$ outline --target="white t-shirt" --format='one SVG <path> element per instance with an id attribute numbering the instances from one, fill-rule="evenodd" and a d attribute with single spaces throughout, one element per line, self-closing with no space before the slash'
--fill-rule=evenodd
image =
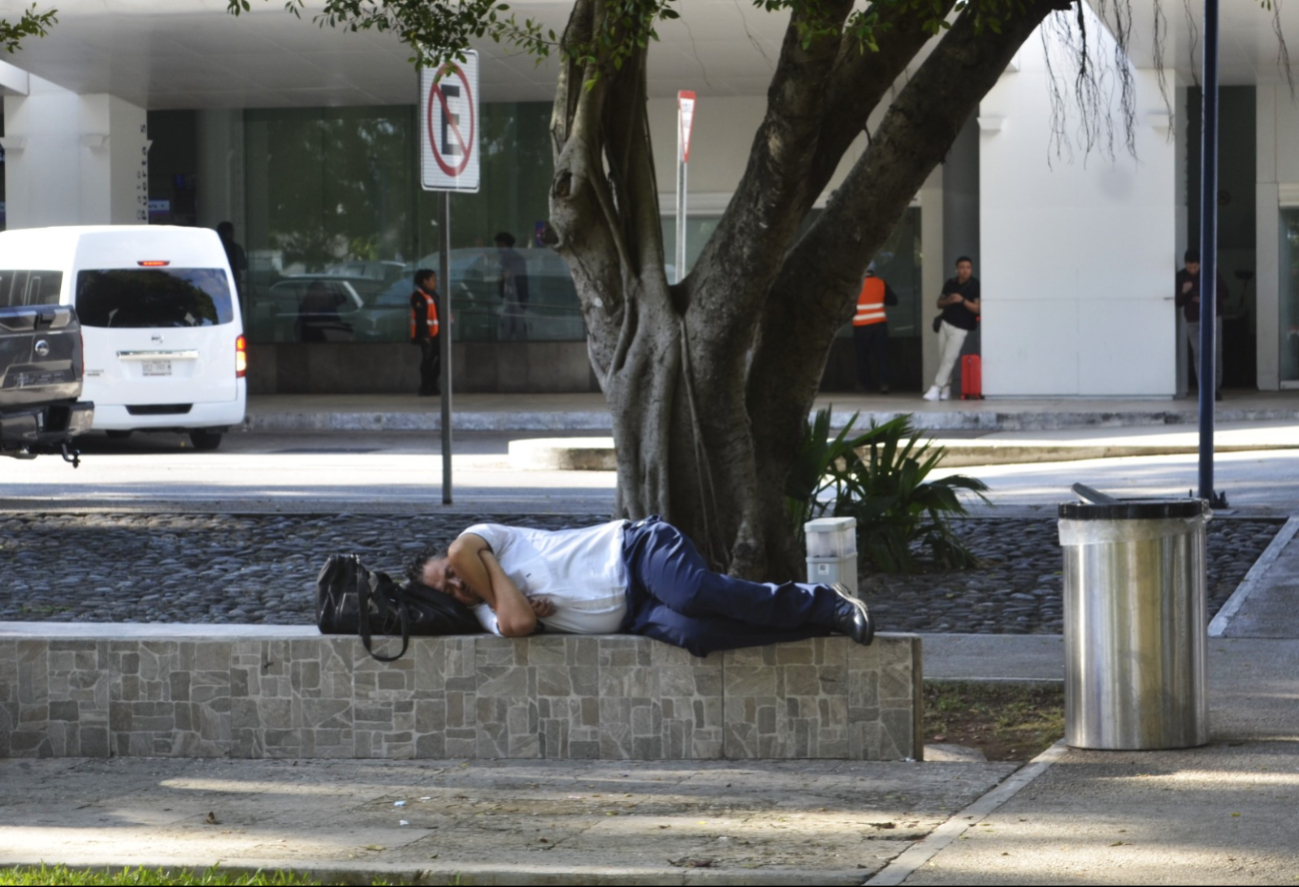
<path id="1" fill-rule="evenodd" d="M 506 574 L 527 598 L 546 598 L 555 606 L 555 613 L 540 620 L 549 630 L 582 634 L 605 634 L 618 632 L 627 611 L 627 573 L 623 557 L 625 521 L 617 520 L 591 527 L 556 531 L 512 527 L 498 524 L 476 524 L 466 529 L 462 535 L 474 534 L 485 540 Z M 487 631 L 500 635 L 496 615 L 486 603 L 474 608 L 475 615 Z"/>

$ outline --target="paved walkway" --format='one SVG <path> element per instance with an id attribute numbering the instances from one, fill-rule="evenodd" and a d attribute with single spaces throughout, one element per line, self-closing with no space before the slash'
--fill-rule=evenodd
<path id="1" fill-rule="evenodd" d="M 1299 874 L 1299 705 L 1299 608 L 1283 605 L 1299 583 L 1299 540 L 1290 532 L 1247 579 L 1230 617 L 1215 624 L 1209 648 L 1212 743 L 1203 749 L 1143 753 L 1053 750 L 1025 767 L 994 763 L 721 762 L 677 763 L 102 760 L 0 761 L 0 864 L 58 861 L 79 865 L 290 867 L 326 878 L 422 877 L 426 883 L 601 884 L 664 883 L 769 884 L 876 884 L 1293 883 Z M 927 636 L 925 668 L 929 678 L 1058 680 L 1062 672 L 1062 642 L 1052 637 Z M 1258 613 L 1268 613 L 1265 630 L 1256 630 Z"/>
<path id="2" fill-rule="evenodd" d="M 840 427 L 855 413 L 862 414 L 858 424 L 866 426 L 871 418 L 881 421 L 902 413 L 911 413 L 918 427 L 955 432 L 1063 431 L 1088 428 L 1109 429 L 1173 425 L 1196 426 L 1198 403 L 1193 399 L 1156 399 L 1072 398 L 926 402 L 916 394 L 869 395 L 834 393 L 818 395 L 815 408 L 832 407 L 835 427 Z M 409 395 L 252 395 L 248 400 L 246 430 L 285 432 L 317 430 L 427 430 L 440 428 L 440 400 Z M 603 394 L 504 394 L 456 394 L 453 399 L 453 427 L 467 431 L 608 432 L 612 426 Z M 1228 392 L 1225 400 L 1215 405 L 1217 423 L 1293 422 L 1299 419 L 1299 391 L 1269 392 Z"/>

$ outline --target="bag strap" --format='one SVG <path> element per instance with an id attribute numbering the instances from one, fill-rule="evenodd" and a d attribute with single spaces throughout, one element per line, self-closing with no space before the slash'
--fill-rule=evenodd
<path id="1" fill-rule="evenodd" d="M 358 567 L 355 571 L 359 616 L 359 634 L 363 644 L 373 658 L 382 662 L 392 662 L 402 657 L 408 649 L 410 634 L 405 600 L 398 586 L 390 586 L 397 589 L 397 598 L 395 605 L 400 625 L 402 644 L 399 652 L 391 656 L 386 656 L 374 651 L 372 647 L 372 628 L 370 620 L 370 603 L 373 595 L 370 583 L 371 575 L 369 571 L 362 568 L 357 555 L 350 555 Z"/>

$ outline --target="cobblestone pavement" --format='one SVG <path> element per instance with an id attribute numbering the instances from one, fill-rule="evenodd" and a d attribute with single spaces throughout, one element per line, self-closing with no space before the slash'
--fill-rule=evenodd
<path id="1" fill-rule="evenodd" d="M 861 574 L 858 590 L 870 606 L 878 625 L 885 630 L 987 634 L 1062 633 L 1062 558 L 1055 519 L 968 519 L 957 522 L 958 534 L 983 563 L 979 569 L 921 574 Z M 1285 521 L 1222 518 L 1207 524 L 1208 572 L 1208 619 L 1212 619 L 1283 525 Z"/>
<path id="2" fill-rule="evenodd" d="M 26 513 L 0 516 L 0 621 L 50 621 L 310 624 L 314 618 L 314 578 L 320 564 L 333 552 L 357 552 L 370 567 L 400 573 L 403 562 L 430 540 L 447 541 L 470 523 L 487 520 L 552 529 L 598 522 L 600 516 L 490 515 L 421 516 L 371 515 L 265 515 L 93 513 L 87 514 Z M 984 633 L 1060 633 L 1062 579 L 1054 519 L 970 519 L 959 522 L 959 533 L 985 564 L 976 570 L 912 575 L 862 574 L 859 585 L 882 630 Z M 1276 520 L 1220 519 L 1209 522 L 1209 615 L 1215 614 L 1283 524 Z"/>

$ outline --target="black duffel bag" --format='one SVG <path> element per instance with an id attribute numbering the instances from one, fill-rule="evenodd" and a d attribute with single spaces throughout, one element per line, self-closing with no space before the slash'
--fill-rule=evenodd
<path id="1" fill-rule="evenodd" d="M 483 629 L 471 610 L 446 595 L 410 581 L 395 583 L 387 573 L 367 569 L 356 554 L 336 555 L 329 557 L 317 576 L 316 591 L 316 621 L 321 634 L 356 634 L 373 657 L 379 661 L 390 662 L 399 658 L 408 650 L 410 636 L 468 634 L 482 633 Z M 372 647 L 373 634 L 402 636 L 401 650 L 395 655 L 388 656 L 375 652 Z"/>

